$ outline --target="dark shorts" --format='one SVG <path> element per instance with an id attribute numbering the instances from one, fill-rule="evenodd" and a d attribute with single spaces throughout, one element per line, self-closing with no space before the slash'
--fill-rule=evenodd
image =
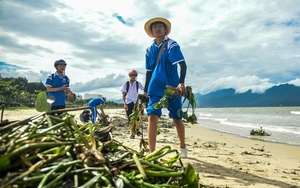
<path id="1" fill-rule="evenodd" d="M 182 100 L 181 102 L 182 97 L 179 95 L 173 95 L 172 97 L 167 99 L 168 101 L 168 105 L 169 117 L 177 120 L 181 120 L 183 112 L 182 111 Z M 147 108 L 147 115 L 149 115 L 154 114 L 159 116 L 160 118 L 162 114 L 162 108 L 155 109 L 152 105 L 158 102 L 159 102 L 162 97 L 158 97 L 154 96 L 156 97 L 150 97 L 149 100 L 149 105 Z"/>
<path id="2" fill-rule="evenodd" d="M 126 112 L 128 118 L 128 122 L 130 122 L 130 117 L 129 116 L 131 115 L 134 108 L 134 103 L 132 102 L 128 104 L 127 103 L 128 109 Z"/>

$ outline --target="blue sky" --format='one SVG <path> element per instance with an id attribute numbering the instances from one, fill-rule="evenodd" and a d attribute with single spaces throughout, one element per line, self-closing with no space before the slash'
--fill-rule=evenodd
<path id="1" fill-rule="evenodd" d="M 193 86 L 193 92 L 204 94 L 221 89 L 234 88 L 238 92 L 244 92 L 250 89 L 254 92 L 261 93 L 272 86 L 284 83 L 289 83 L 300 87 L 300 1 L 296 0 L 284 1 L 280 0 L 268 1 L 254 0 L 250 1 L 218 0 L 206 1 L 192 0 L 187 2 L 180 0 L 148 1 L 140 0 L 87 0 L 83 1 L 77 0 L 37 0 L 1 0 L 0 7 L 0 72 L 3 77 L 25 77 L 30 81 L 45 81 L 47 74 L 55 71 L 53 64 L 56 59 L 64 59 L 67 63 L 66 74 L 70 77 L 72 91 L 79 94 L 90 93 L 98 93 L 105 96 L 110 100 L 121 98 L 120 86 L 128 80 L 127 73 L 132 69 L 139 71 L 138 80 L 144 83 L 145 75 L 145 50 L 153 42 L 144 31 L 144 23 L 152 17 L 165 17 L 172 23 L 172 29 L 169 37 L 178 42 L 185 57 L 188 68 L 186 80 L 186 85 Z"/>

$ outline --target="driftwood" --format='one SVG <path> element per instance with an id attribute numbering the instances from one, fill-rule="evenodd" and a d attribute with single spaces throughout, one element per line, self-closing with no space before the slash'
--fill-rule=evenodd
<path id="1" fill-rule="evenodd" d="M 87 107 L 83 107 L 73 108 L 68 108 L 56 110 L 51 111 L 50 113 L 64 112 L 71 111 L 75 111 L 79 110 L 90 109 L 90 108 L 88 105 Z"/>
<path id="2" fill-rule="evenodd" d="M 263 152 L 266 151 L 264 149 L 264 145 L 261 149 L 258 149 L 251 147 L 251 149 Z"/>

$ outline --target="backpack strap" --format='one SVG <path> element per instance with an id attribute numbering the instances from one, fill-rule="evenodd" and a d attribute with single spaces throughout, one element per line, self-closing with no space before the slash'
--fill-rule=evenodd
<path id="1" fill-rule="evenodd" d="M 164 41 L 160 48 L 160 50 L 157 57 L 155 67 L 156 67 L 159 61 L 162 54 L 162 52 L 169 39 L 168 39 Z"/>
<path id="2" fill-rule="evenodd" d="M 128 93 L 129 87 L 129 81 L 127 81 L 126 84 L 126 95 Z M 139 88 L 139 83 L 140 82 L 136 81 L 136 87 L 137 93 Z"/>
<path id="3" fill-rule="evenodd" d="M 138 94 L 139 85 L 139 82 L 137 80 L 136 83 L 136 88 Z"/>
<path id="4" fill-rule="evenodd" d="M 129 81 L 127 81 L 126 84 L 126 95 L 128 93 L 129 87 Z"/>

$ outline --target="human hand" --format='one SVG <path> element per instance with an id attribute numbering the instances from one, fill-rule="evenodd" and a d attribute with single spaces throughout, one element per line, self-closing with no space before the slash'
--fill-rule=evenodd
<path id="1" fill-rule="evenodd" d="M 70 90 L 67 86 L 66 84 L 62 86 L 61 89 L 62 90 L 66 91 Z"/>
<path id="2" fill-rule="evenodd" d="M 128 107 L 126 103 L 124 103 L 124 108 L 127 112 L 128 111 Z"/>
<path id="3" fill-rule="evenodd" d="M 66 90 L 66 92 L 68 96 L 72 96 L 73 94 L 71 90 L 69 89 L 70 90 Z"/>
<path id="4" fill-rule="evenodd" d="M 186 91 L 186 89 L 184 83 L 179 83 L 177 89 L 179 89 L 181 93 L 180 93 L 183 97 L 185 95 Z"/>

